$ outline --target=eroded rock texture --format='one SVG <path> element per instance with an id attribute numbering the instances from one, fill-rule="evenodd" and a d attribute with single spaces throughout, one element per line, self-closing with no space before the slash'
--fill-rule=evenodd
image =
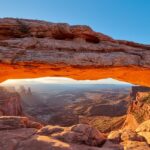
<path id="1" fill-rule="evenodd" d="M 150 132 L 149 128 L 150 120 L 146 121 L 139 125 L 137 129 L 133 131 L 132 129 L 125 130 L 113 131 L 109 134 L 107 138 L 101 133 L 96 129 L 86 124 L 78 124 L 70 127 L 66 127 L 54 126 L 48 125 L 42 128 L 42 126 L 38 130 L 37 126 L 33 126 L 28 123 L 29 119 L 25 117 L 0 117 L 0 150 L 26 150 L 30 148 L 32 150 L 42 149 L 47 150 L 119 150 L 128 149 L 133 150 L 137 149 L 142 150 L 150 150 L 149 143 Z M 8 127 L 8 122 L 10 122 Z M 8 128 L 3 128 L 6 127 Z"/>
<path id="2" fill-rule="evenodd" d="M 7 88 L 1 87 L 0 88 L 0 116 L 21 116 L 23 114 L 21 104 L 21 99 L 20 95 L 16 92 L 12 90 L 8 90 Z"/>
<path id="3" fill-rule="evenodd" d="M 69 24 L 61 23 L 53 23 L 42 21 L 32 20 L 18 19 L 6 18 L 0 20 L 0 82 L 10 78 L 20 78 L 48 76 L 63 76 L 70 77 L 78 79 L 97 79 L 109 77 L 113 77 L 114 78 L 144 85 L 150 85 L 149 77 L 150 69 L 150 45 L 144 45 L 126 41 L 115 40 L 108 36 L 93 31 L 90 27 L 77 25 L 75 26 L 70 26 Z"/>
<path id="4" fill-rule="evenodd" d="M 127 115 L 126 119 L 124 123 L 123 128 L 132 129 L 138 128 L 137 127 L 137 126 L 145 121 L 150 119 L 150 88 L 146 87 L 138 86 L 133 86 L 132 89 L 131 95 L 131 99 L 132 99 L 130 104 L 128 108 Z"/>

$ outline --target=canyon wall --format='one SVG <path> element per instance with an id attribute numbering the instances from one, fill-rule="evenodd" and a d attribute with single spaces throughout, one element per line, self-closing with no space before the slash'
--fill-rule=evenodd
<path id="1" fill-rule="evenodd" d="M 123 128 L 131 128 L 135 129 L 138 125 L 145 121 L 150 119 L 150 88 L 141 86 L 133 86 L 132 89 L 131 95 L 131 99 L 132 99 L 128 109 L 126 120 L 123 126 Z"/>
<path id="2" fill-rule="evenodd" d="M 20 95 L 17 92 L 11 91 L 3 87 L 0 87 L 0 116 L 21 116 L 22 114 L 21 99 Z"/>
<path id="3" fill-rule="evenodd" d="M 133 100 L 135 100 L 138 92 L 150 92 L 150 88 L 149 87 L 141 86 L 132 86 L 132 88 L 130 96 L 131 96 Z"/>

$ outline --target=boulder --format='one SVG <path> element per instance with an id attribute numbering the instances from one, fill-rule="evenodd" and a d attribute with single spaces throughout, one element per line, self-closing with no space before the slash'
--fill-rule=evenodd
<path id="1" fill-rule="evenodd" d="M 63 137 L 64 137 L 64 141 L 75 143 L 79 143 L 88 145 L 93 146 L 98 146 L 102 145 L 105 141 L 105 138 L 102 133 L 100 133 L 97 129 L 90 126 L 91 125 L 83 124 L 77 124 L 79 125 L 75 125 L 70 129 L 72 130 L 64 132 Z"/>
<path id="2" fill-rule="evenodd" d="M 111 131 L 108 136 L 107 139 L 115 143 L 120 143 L 121 141 L 121 131 L 117 130 L 119 131 Z"/>
<path id="3" fill-rule="evenodd" d="M 44 127 L 39 130 L 38 130 L 37 134 L 42 135 L 50 135 L 56 133 L 58 133 L 64 131 L 64 128 L 59 126 L 54 126 L 48 125 Z"/>
<path id="4" fill-rule="evenodd" d="M 106 140 L 102 133 L 101 133 L 96 129 L 90 126 L 91 125 L 83 124 L 78 124 L 71 127 L 65 127 L 63 131 L 62 132 L 58 132 L 51 135 L 51 137 L 55 138 L 68 143 L 68 142 L 70 143 L 83 144 L 91 146 L 101 146 L 105 141 Z"/>
<path id="5" fill-rule="evenodd" d="M 145 142 L 146 141 L 144 137 L 138 134 L 134 131 L 130 129 L 126 129 L 122 130 L 114 131 L 110 132 L 110 133 L 107 138 L 108 140 L 114 143 L 119 143 L 129 141 L 136 141 Z"/>
<path id="6" fill-rule="evenodd" d="M 123 130 L 121 136 L 121 140 L 124 141 L 129 141 L 127 140 L 132 141 L 144 141 L 145 143 L 145 138 L 142 136 L 138 135 L 135 131 L 128 129 L 127 130 Z"/>

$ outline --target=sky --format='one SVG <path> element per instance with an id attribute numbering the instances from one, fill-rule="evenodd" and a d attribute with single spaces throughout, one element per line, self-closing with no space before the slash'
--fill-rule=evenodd
<path id="1" fill-rule="evenodd" d="M 98 80 L 75 80 L 70 78 L 60 77 L 43 77 L 43 78 L 27 79 L 11 79 L 7 80 L 0 84 L 4 86 L 7 85 L 12 85 L 10 86 L 17 85 L 33 84 L 40 84 L 38 83 L 45 84 L 131 84 L 126 82 L 116 80 L 111 78 L 104 79 Z"/>
<path id="2" fill-rule="evenodd" d="M 141 43 L 150 44 L 150 0 L 0 0 L 0 18 L 6 17 L 23 18 L 35 19 L 44 20 L 52 22 L 64 22 L 68 23 L 72 25 L 77 24 L 83 24 L 91 26 L 95 31 L 101 32 L 110 36 L 116 39 L 123 39 L 137 42 Z"/>

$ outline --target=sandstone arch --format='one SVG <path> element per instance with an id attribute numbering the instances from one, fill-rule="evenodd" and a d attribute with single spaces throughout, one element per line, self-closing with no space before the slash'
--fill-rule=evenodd
<path id="1" fill-rule="evenodd" d="M 148 86 L 150 86 L 150 45 L 145 45 L 127 41 L 115 40 L 108 36 L 93 31 L 90 27 L 86 26 L 71 26 L 67 24 L 57 23 L 59 24 L 41 21 L 21 19 L 5 18 L 0 20 L 0 82 L 8 79 L 17 78 L 31 78 L 49 76 L 62 76 L 69 77 L 77 79 L 92 79 L 90 80 L 96 79 L 105 78 L 109 77 L 133 83 Z"/>

